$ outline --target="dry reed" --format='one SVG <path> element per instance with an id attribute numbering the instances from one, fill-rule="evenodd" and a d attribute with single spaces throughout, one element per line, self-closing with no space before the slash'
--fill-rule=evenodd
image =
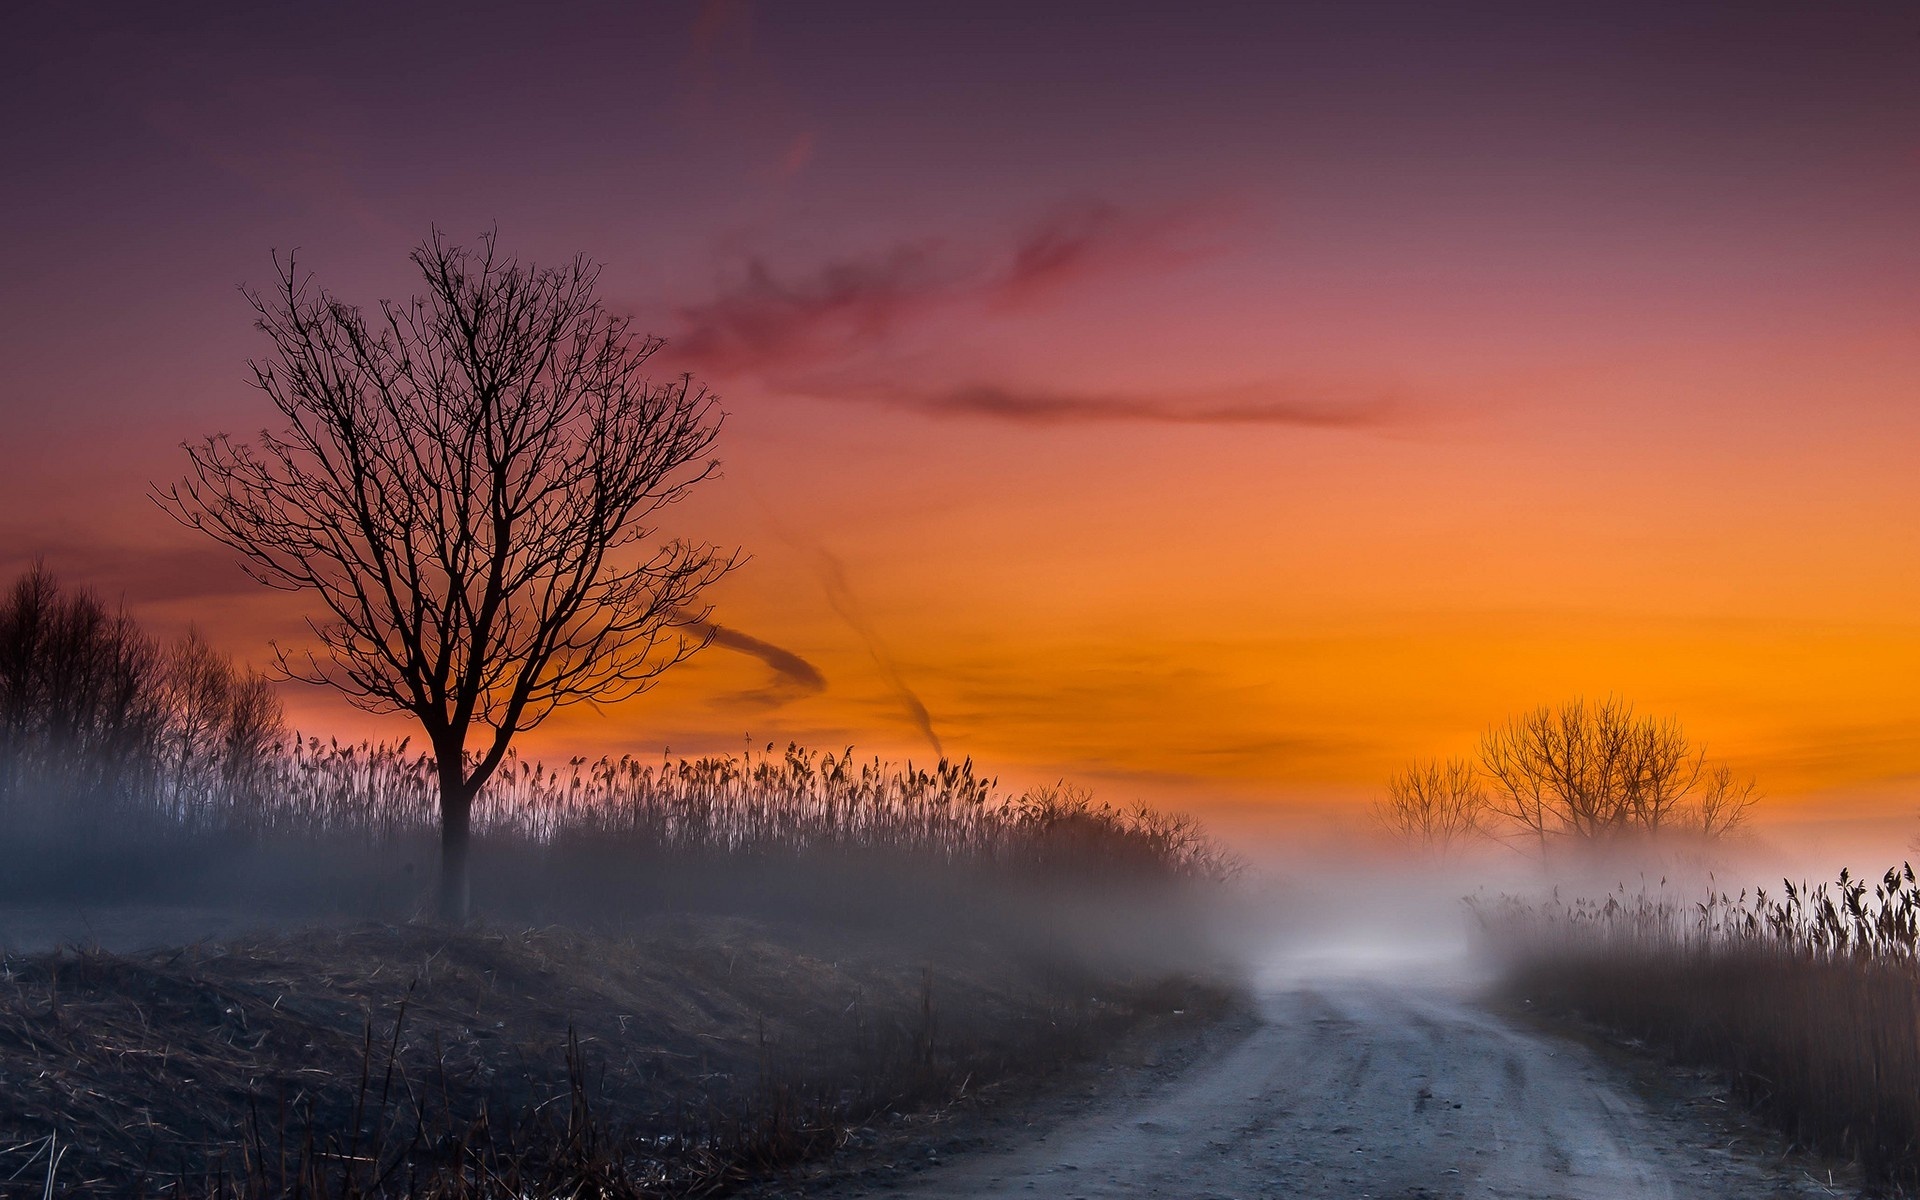
<path id="1" fill-rule="evenodd" d="M 1502 901 L 1480 909 L 1484 928 L 1504 964 L 1506 991 L 1550 1013 L 1576 1015 L 1640 1039 L 1676 1061 L 1723 1071 L 1742 1096 L 1803 1144 L 1857 1159 L 1880 1179 L 1908 1185 L 1920 1183 L 1920 892 L 1912 866 L 1901 866 L 1870 883 L 1843 871 L 1836 883 L 1730 894 L 1713 889 L 1694 902 L 1621 890 L 1603 900 Z"/>

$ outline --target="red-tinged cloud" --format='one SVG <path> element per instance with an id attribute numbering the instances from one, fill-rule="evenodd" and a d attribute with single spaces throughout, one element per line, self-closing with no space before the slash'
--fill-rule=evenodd
<path id="1" fill-rule="evenodd" d="M 1060 206 L 1025 232 L 1015 247 L 1006 270 L 988 289 L 988 302 L 997 307 L 1014 307 L 1044 299 L 1059 289 L 1085 282 L 1110 272 L 1172 266 L 1196 257 L 1197 251 L 1179 245 L 1179 237 L 1189 222 L 1169 215 L 1145 216 L 1127 213 L 1109 203 L 1090 201 Z"/>
<path id="2" fill-rule="evenodd" d="M 783 180 L 791 179 L 801 173 L 813 159 L 818 135 L 813 130 L 804 130 L 795 136 L 782 153 L 776 169 L 776 177 Z"/>
<path id="3" fill-rule="evenodd" d="M 763 261 L 753 261 L 739 284 L 710 303 L 679 310 L 682 331 L 669 343 L 674 358 L 705 372 L 724 374 L 815 364 L 832 360 L 884 338 L 901 322 L 951 299 L 957 286 L 937 240 L 898 246 L 875 258 L 831 264 L 797 283 L 781 281 Z"/>
<path id="4" fill-rule="evenodd" d="M 1282 383 L 1151 393 L 1062 390 L 993 384 L 934 387 L 844 375 L 795 381 L 789 392 L 814 399 L 866 403 L 943 418 L 973 418 L 1036 427 L 1143 422 L 1162 425 L 1377 429 L 1404 423 L 1410 414 L 1393 389 L 1329 389 Z"/>
<path id="5" fill-rule="evenodd" d="M 936 416 L 980 417 L 1031 425 L 1063 425 L 1081 423 L 1138 422 L 1187 425 L 1225 425 L 1357 428 L 1382 425 L 1397 415 L 1391 400 L 1337 401 L 1288 398 L 1261 388 L 1227 394 L 1212 393 L 1185 397 L 1160 397 L 1020 390 L 995 386 L 970 386 L 934 394 L 901 396 L 897 402 Z"/>
<path id="6" fill-rule="evenodd" d="M 699 0 L 690 32 L 693 53 L 702 58 L 712 57 L 725 43 L 749 41 L 751 36 L 751 10 L 745 0 Z"/>
<path id="7" fill-rule="evenodd" d="M 1132 215 L 1105 203 L 1089 202 L 1061 206 L 1025 230 L 1005 249 L 988 253 L 932 237 L 901 243 L 872 255 L 830 263 L 804 276 L 781 276 L 763 259 L 750 262 L 742 279 L 711 301 L 679 309 L 680 331 L 669 341 L 673 356 L 693 369 L 719 375 L 776 372 L 846 363 L 918 321 L 955 310 L 992 310 L 1029 305 L 1106 273 L 1179 262 L 1194 255 L 1174 244 L 1185 223 L 1172 217 Z"/>

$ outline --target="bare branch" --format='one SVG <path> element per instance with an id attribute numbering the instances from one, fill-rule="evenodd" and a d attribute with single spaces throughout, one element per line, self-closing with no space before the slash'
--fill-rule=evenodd
<path id="1" fill-rule="evenodd" d="M 1718 838 L 1738 825 L 1756 798 L 1753 782 L 1736 783 L 1726 767 L 1708 767 L 1704 749 L 1694 746 L 1676 721 L 1639 717 L 1626 702 L 1612 698 L 1594 704 L 1579 700 L 1522 714 L 1489 731 L 1481 740 L 1480 767 L 1490 785 L 1489 810 L 1544 853 L 1556 842 L 1587 842 L 1689 833 Z"/>
<path id="2" fill-rule="evenodd" d="M 1489 800 L 1472 762 L 1455 759 L 1412 765 L 1388 781 L 1386 796 L 1375 806 L 1374 821 L 1395 838 L 1426 855 L 1445 859 L 1484 829 Z"/>
<path id="3" fill-rule="evenodd" d="M 607 311 L 595 292 L 599 268 L 581 256 L 557 268 L 533 268 L 501 255 L 490 232 L 475 251 L 448 244 L 437 231 L 412 254 L 425 294 L 381 306 L 376 321 L 317 287 L 286 257 L 271 293 L 246 292 L 269 351 L 251 367 L 254 382 L 284 421 L 249 444 L 220 435 L 188 447 L 189 474 L 155 496 L 176 518 L 232 548 L 261 583 L 314 595 L 324 613 L 310 622 L 317 648 L 278 659 L 287 675 L 333 687 L 370 712 L 409 712 L 422 723 L 442 767 L 444 815 L 463 814 L 516 735 L 569 704 L 615 702 L 638 694 L 708 641 L 700 594 L 735 565 L 735 554 L 660 535 L 660 513 L 718 471 L 711 454 L 723 417 L 715 398 L 686 376 L 657 384 L 644 371 L 661 341 L 634 333 L 629 318 Z"/>

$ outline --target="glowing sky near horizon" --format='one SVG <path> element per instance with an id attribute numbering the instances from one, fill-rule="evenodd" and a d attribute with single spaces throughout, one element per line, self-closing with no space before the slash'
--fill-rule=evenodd
<path id="1" fill-rule="evenodd" d="M 260 348 L 235 285 L 271 279 L 270 251 L 294 248 L 326 287 L 364 303 L 409 292 L 405 252 L 435 224 L 460 239 L 497 224 L 503 246 L 537 263 L 583 251 L 606 264 L 603 291 L 670 341 L 662 371 L 693 370 L 725 398 L 724 477 L 677 514 L 675 529 L 752 555 L 715 595 L 720 623 L 781 653 L 713 649 L 637 703 L 556 721 L 532 746 L 551 753 L 735 749 L 745 738 L 928 756 L 917 701 L 943 746 L 1020 781 L 1070 776 L 1110 798 L 1187 806 L 1233 826 L 1358 804 L 1404 759 L 1469 750 L 1480 727 L 1531 704 L 1610 692 L 1682 721 L 1800 819 L 1911 825 L 1920 731 L 1920 15 L 1911 5 L 708 4 L 51 6 L 15 21 L 4 55 L 0 400 L 0 570 L 37 557 L 167 629 L 192 621 L 242 658 L 299 635 L 299 604 L 262 592 L 144 499 L 148 483 L 178 474 L 180 440 L 265 420 L 243 362 Z M 303 728 L 370 728 L 323 694 L 286 692 Z"/>

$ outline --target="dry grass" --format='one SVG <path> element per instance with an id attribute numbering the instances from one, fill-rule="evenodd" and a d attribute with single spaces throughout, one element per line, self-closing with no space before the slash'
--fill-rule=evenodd
<path id="1" fill-rule="evenodd" d="M 761 854 L 832 850 L 875 850 L 953 862 L 1047 866 L 1096 861 L 1107 867 L 1212 877 L 1231 867 L 1190 819 L 1094 802 L 1090 792 L 1062 785 L 1006 795 L 969 760 L 941 759 L 928 768 L 791 746 L 648 764 L 630 757 L 570 760 L 562 769 L 511 756 L 484 790 L 475 808 L 475 827 L 485 835 L 542 842 L 568 837 L 596 837 L 676 855 Z M 438 826 L 433 760 L 408 753 L 406 743 L 342 745 L 310 740 L 289 749 L 267 794 L 233 814 L 235 823 L 254 829 L 349 830 L 383 838 Z"/>
<path id="2" fill-rule="evenodd" d="M 839 1146 L 850 1127 L 883 1113 L 942 1103 L 965 1091 L 1079 1058 L 1145 1013 L 1223 1003 L 1224 992 L 1067 975 L 978 946 L 950 947 L 915 964 L 896 946 L 771 934 L 756 923 L 710 919 L 664 922 L 640 935 L 614 940 L 555 930 L 495 934 L 378 926 L 129 956 L 82 951 L 8 958 L 0 970 L 0 1195 L 41 1195 L 50 1168 L 59 1195 L 321 1196 L 707 1195 Z"/>
<path id="3" fill-rule="evenodd" d="M 918 766 L 789 748 L 784 751 L 641 764 L 632 758 L 572 761 L 561 769 L 510 758 L 475 806 L 477 854 L 508 866 L 476 865 L 476 902 L 487 905 L 487 888 L 529 890 L 528 872 L 560 877 L 681 874 L 832 859 L 959 880 L 991 892 L 1017 880 L 1088 881 L 1128 887 L 1208 883 L 1233 874 L 1236 865 L 1188 818 L 1097 802 L 1085 791 L 1064 785 L 1007 794 L 967 761 Z M 365 915 L 404 916 L 429 883 L 438 818 L 433 763 L 402 744 L 342 744 L 309 740 L 275 754 L 247 789 L 201 795 L 190 812 L 153 804 L 145 792 L 76 797 L 48 790 L 0 790 L 0 899 L 35 901 L 69 899 L 268 904 L 308 911 L 307 895 L 333 894 L 381 898 Z"/>
<path id="4" fill-rule="evenodd" d="M 254 685 L 205 653 L 175 655 L 230 694 L 217 729 L 195 715 L 144 634 L 84 596 L 73 647 L 34 644 L 32 688 L 12 688 L 0 740 L 0 900 L 50 907 L 190 905 L 254 920 L 377 917 L 390 923 L 128 956 L 86 951 L 0 956 L 0 1195 L 155 1193 L 215 1197 L 650 1195 L 709 1191 L 836 1146 L 851 1124 L 1080 1058 L 1141 1014 L 1175 1007 L 1204 1012 L 1221 992 L 1141 984 L 1142 972 L 1189 970 L 1209 958 L 1201 905 L 1235 866 L 1188 819 L 1102 803 L 1067 785 L 1007 793 L 967 761 L 914 765 L 790 747 L 692 759 L 576 759 L 556 768 L 511 757 L 476 804 L 475 906 L 493 925 L 569 927 L 495 933 L 411 927 L 433 876 L 438 813 L 434 763 L 406 745 L 273 740 L 279 719 L 233 700 Z M 114 700 L 88 663 L 120 665 Z M 0 936 L 34 941 L 32 922 L 9 921 Z"/>
<path id="5" fill-rule="evenodd" d="M 1486 929 L 1505 962 L 1506 991 L 1546 1012 L 1581 1016 L 1642 1040 L 1678 1061 L 1723 1070 L 1746 1099 L 1805 1145 L 1857 1159 L 1879 1178 L 1909 1186 L 1920 1183 L 1920 890 L 1911 867 L 1903 867 L 1870 885 L 1843 872 L 1837 884 L 1733 896 L 1715 891 L 1689 904 L 1658 896 L 1617 894 L 1605 900 L 1524 904 L 1510 900 L 1482 911 Z"/>

